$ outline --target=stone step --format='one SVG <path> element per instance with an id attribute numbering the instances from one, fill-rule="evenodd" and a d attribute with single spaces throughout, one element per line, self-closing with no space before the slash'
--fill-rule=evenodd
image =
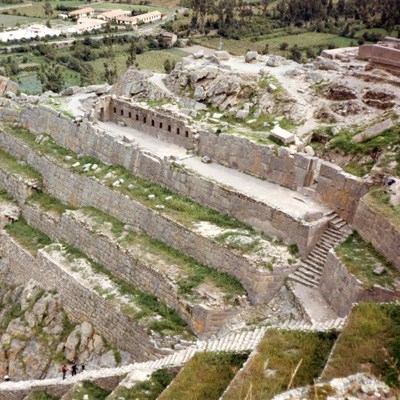
<path id="1" fill-rule="evenodd" d="M 302 270 L 304 269 L 315 272 L 317 275 L 321 275 L 324 269 L 323 267 L 313 264 L 309 261 L 305 261 Z"/>
<path id="2" fill-rule="evenodd" d="M 295 273 L 289 275 L 289 279 L 290 279 L 306 286 L 311 287 L 316 287 L 318 286 L 318 282 L 314 280 L 312 280 L 300 274 L 296 274 L 296 272 L 293 272 Z"/>
<path id="3" fill-rule="evenodd" d="M 316 271 L 310 268 L 307 268 L 305 265 L 304 267 L 300 267 L 296 272 L 299 273 L 296 275 L 303 275 L 303 276 L 311 279 L 318 280 L 321 275 L 321 273 L 320 271 Z"/>
<path id="4" fill-rule="evenodd" d="M 326 258 L 328 251 L 327 249 L 324 249 L 318 246 L 316 246 L 310 254 L 315 254 L 323 258 Z"/>
<path id="5" fill-rule="evenodd" d="M 319 263 L 323 266 L 326 260 L 326 256 L 322 256 L 318 254 L 313 252 L 307 258 L 307 260 L 311 260 L 318 264 Z"/>

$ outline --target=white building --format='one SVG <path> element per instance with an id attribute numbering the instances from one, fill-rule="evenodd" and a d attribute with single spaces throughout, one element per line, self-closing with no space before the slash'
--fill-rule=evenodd
<path id="1" fill-rule="evenodd" d="M 101 19 L 108 21 L 113 21 L 117 19 L 117 18 L 129 16 L 131 15 L 131 12 L 127 10 L 124 10 L 119 9 L 115 10 L 111 10 L 98 15 L 98 18 Z"/>
<path id="2" fill-rule="evenodd" d="M 158 11 L 152 11 L 154 12 L 150 12 L 136 16 L 135 16 L 131 18 L 135 18 L 137 21 L 138 24 L 140 22 L 145 23 L 149 23 L 161 20 L 162 14 Z"/>
<path id="3" fill-rule="evenodd" d="M 86 8 L 78 9 L 69 13 L 69 17 L 77 19 L 82 18 L 87 18 L 93 16 L 95 11 L 93 8 L 89 7 Z"/>
<path id="4" fill-rule="evenodd" d="M 81 18 L 77 20 L 77 24 L 72 27 L 71 26 L 68 30 L 69 33 L 81 34 L 87 31 L 91 31 L 96 29 L 100 29 L 105 25 L 107 24 L 107 21 L 99 20 L 100 19 L 85 18 Z"/>
<path id="5" fill-rule="evenodd" d="M 30 26 L 26 28 L 15 30 L 5 31 L 0 33 L 0 42 L 7 42 L 15 40 L 28 39 L 37 38 L 52 37 L 59 36 L 62 32 L 59 30 L 51 29 L 44 25 L 36 24 Z"/>

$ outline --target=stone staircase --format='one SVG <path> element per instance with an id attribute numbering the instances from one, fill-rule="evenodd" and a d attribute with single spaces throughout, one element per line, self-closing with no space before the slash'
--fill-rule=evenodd
<path id="1" fill-rule="evenodd" d="M 334 212 L 329 214 L 330 219 L 328 229 L 323 234 L 311 252 L 296 271 L 289 275 L 289 279 L 309 287 L 318 287 L 320 282 L 325 263 L 329 250 L 333 248 L 345 240 L 347 236 L 352 232 L 348 224 Z"/>
<path id="2" fill-rule="evenodd" d="M 266 333 L 268 329 L 274 329 L 308 331 L 326 331 L 334 329 L 339 331 L 345 323 L 346 318 L 338 318 L 333 320 L 322 322 L 286 321 L 281 324 L 257 327 L 257 329 L 234 331 L 222 337 L 210 339 L 206 341 L 198 341 L 196 345 L 186 349 L 156 360 L 135 363 L 128 365 L 115 368 L 106 368 L 90 371 L 86 371 L 73 377 L 69 376 L 65 381 L 60 378 L 51 379 L 10 382 L 6 382 L 0 383 L 0 400 L 23 400 L 31 390 L 46 390 L 50 389 L 53 393 L 55 388 L 63 395 L 75 385 L 80 382 L 85 381 L 91 381 L 96 384 L 111 379 L 115 381 L 115 388 L 126 375 L 132 374 L 149 376 L 157 369 L 184 365 L 195 353 L 205 351 L 229 351 L 236 352 L 251 351 L 255 349 Z"/>

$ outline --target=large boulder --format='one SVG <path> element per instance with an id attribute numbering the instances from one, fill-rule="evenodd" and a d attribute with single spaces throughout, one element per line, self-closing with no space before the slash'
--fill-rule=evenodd
<path id="1" fill-rule="evenodd" d="M 19 88 L 18 84 L 13 81 L 9 78 L 8 77 L 0 76 L 0 96 L 3 97 L 7 94 L 11 94 L 16 95 L 19 89 Z"/>
<path id="2" fill-rule="evenodd" d="M 248 51 L 245 56 L 245 61 L 246 63 L 250 63 L 256 61 L 257 61 L 258 53 L 257 51 Z"/>

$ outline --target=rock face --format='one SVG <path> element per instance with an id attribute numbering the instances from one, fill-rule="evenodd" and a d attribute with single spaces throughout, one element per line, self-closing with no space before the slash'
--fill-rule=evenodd
<path id="1" fill-rule="evenodd" d="M 6 96 L 6 93 L 10 98 L 9 94 L 11 94 L 16 95 L 18 91 L 19 87 L 17 83 L 14 82 L 10 79 L 8 77 L 0 76 L 0 95 L 1 97 Z"/>
<path id="2" fill-rule="evenodd" d="M 250 93 L 256 89 L 257 79 L 239 74 L 219 66 L 209 61 L 205 61 L 200 64 L 186 60 L 178 63 L 167 79 L 167 83 L 171 90 L 176 93 L 182 94 L 186 92 L 192 92 L 194 100 L 208 103 L 212 106 L 221 110 L 225 110 L 238 104 L 243 98 L 247 98 Z M 225 55 L 221 54 L 219 59 Z"/>
<path id="3" fill-rule="evenodd" d="M 89 369 L 107 366 L 111 367 L 116 365 L 114 354 L 99 335 L 94 332 L 91 324 L 87 322 L 75 325 L 71 323 L 62 308 L 62 302 L 57 294 L 44 292 L 35 281 L 31 281 L 25 286 L 16 286 L 0 273 L 2 281 L 0 289 L 0 299 L 3 305 L 0 314 L 0 321 L 2 325 L 0 329 L 0 376 L 9 375 L 12 380 L 39 379 L 58 376 L 61 364 L 75 361 L 79 364 L 84 364 Z M 127 362 L 131 361 L 129 354 L 124 354 L 123 359 Z"/>
<path id="4" fill-rule="evenodd" d="M 137 100 L 160 100 L 168 98 L 168 94 L 164 91 L 161 88 L 151 81 L 154 75 L 152 73 L 139 71 L 133 68 L 129 68 L 112 87 L 109 93 L 113 95 L 136 99 Z"/>

